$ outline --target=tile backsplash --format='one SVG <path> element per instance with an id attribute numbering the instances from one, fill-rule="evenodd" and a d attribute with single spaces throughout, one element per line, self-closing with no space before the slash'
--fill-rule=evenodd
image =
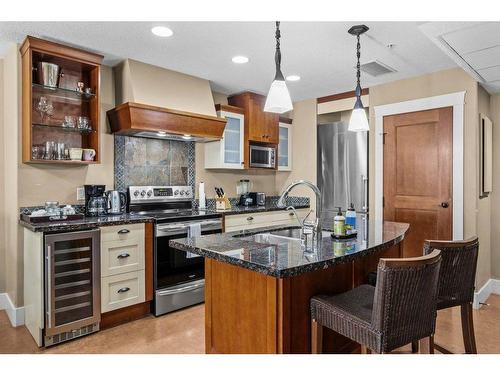
<path id="1" fill-rule="evenodd" d="M 115 163 L 114 167 L 115 189 L 123 191 L 130 185 L 192 185 L 194 190 L 195 174 L 195 146 L 194 142 L 188 142 L 152 139 L 145 138 L 121 136 L 115 135 L 114 139 L 115 151 Z"/>

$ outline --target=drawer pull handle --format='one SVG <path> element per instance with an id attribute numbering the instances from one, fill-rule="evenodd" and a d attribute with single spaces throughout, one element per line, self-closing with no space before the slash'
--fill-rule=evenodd
<path id="1" fill-rule="evenodd" d="M 123 259 L 131 256 L 129 255 L 131 254 L 125 253 L 121 253 L 123 254 L 120 254 L 116 257 L 119 259 Z"/>
<path id="2" fill-rule="evenodd" d="M 251 221 L 255 219 L 254 218 L 250 216 L 251 217 L 247 217 L 247 221 Z"/>
<path id="3" fill-rule="evenodd" d="M 118 293 L 124 293 L 129 291 L 131 289 L 128 287 L 122 287 L 124 288 L 120 288 L 117 292 Z"/>
<path id="4" fill-rule="evenodd" d="M 122 229 L 118 231 L 118 234 L 125 234 L 130 233 L 130 230 L 126 229 Z"/>

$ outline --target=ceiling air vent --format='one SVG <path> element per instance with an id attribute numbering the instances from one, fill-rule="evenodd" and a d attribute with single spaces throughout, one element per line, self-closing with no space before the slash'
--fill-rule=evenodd
<path id="1" fill-rule="evenodd" d="M 362 64 L 360 68 L 361 70 L 362 71 L 374 77 L 376 77 L 384 74 L 391 73 L 395 72 L 396 70 L 380 62 L 375 60 L 367 63 Z"/>

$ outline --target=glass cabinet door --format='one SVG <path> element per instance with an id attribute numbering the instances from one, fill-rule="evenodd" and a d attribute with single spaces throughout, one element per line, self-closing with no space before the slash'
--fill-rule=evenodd
<path id="1" fill-rule="evenodd" d="M 288 171 L 291 170 L 291 129 L 289 124 L 279 123 L 279 134 L 278 157 L 278 170 Z"/>
<path id="2" fill-rule="evenodd" d="M 243 168 L 243 133 L 244 119 L 242 115 L 225 112 L 223 115 L 227 120 L 222 143 L 222 163 L 225 167 L 232 168 Z"/>

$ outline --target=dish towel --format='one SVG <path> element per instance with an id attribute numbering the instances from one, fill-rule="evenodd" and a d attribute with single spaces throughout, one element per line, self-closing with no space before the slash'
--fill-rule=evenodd
<path id="1" fill-rule="evenodd" d="M 201 235 L 201 224 L 199 223 L 192 223 L 194 224 L 190 224 L 188 228 L 188 238 L 193 238 L 202 236 Z M 188 251 L 186 257 L 189 258 L 201 257 L 200 256 L 200 255 L 189 252 Z"/>

